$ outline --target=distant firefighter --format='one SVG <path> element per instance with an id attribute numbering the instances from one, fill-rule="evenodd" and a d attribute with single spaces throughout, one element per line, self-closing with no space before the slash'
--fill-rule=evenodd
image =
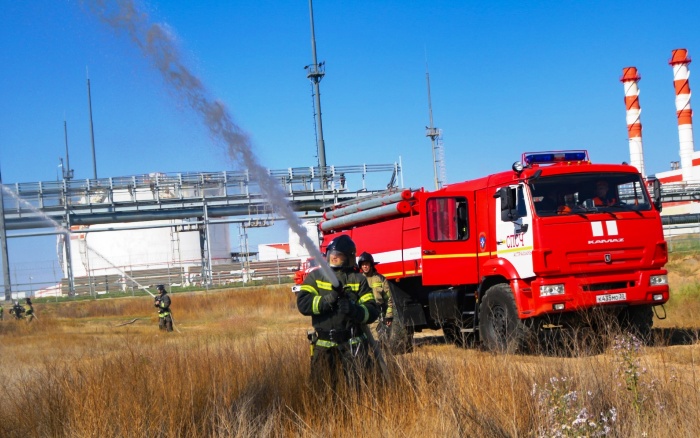
<path id="1" fill-rule="evenodd" d="M 24 317 L 25 309 L 24 307 L 20 305 L 18 301 L 15 301 L 10 309 L 10 315 L 14 316 L 17 319 L 23 319 Z"/>
<path id="2" fill-rule="evenodd" d="M 0 321 L 3 320 L 4 320 L 4 308 L 0 302 Z"/>
<path id="3" fill-rule="evenodd" d="M 25 309 L 24 316 L 27 320 L 27 322 L 31 322 L 35 317 L 33 306 L 30 298 L 28 296 L 25 300 L 24 311 Z"/>
<path id="4" fill-rule="evenodd" d="M 163 284 L 156 286 L 159 293 L 155 298 L 155 306 L 158 310 L 159 320 L 159 329 L 169 332 L 173 332 L 173 324 L 170 307 L 171 301 Z"/>

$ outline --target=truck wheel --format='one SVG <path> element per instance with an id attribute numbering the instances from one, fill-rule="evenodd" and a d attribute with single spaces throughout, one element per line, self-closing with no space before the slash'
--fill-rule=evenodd
<path id="1" fill-rule="evenodd" d="M 397 355 L 409 353 L 413 351 L 413 333 L 412 329 L 407 328 L 400 317 L 395 317 L 392 324 L 388 344 L 390 352 Z"/>
<path id="2" fill-rule="evenodd" d="M 480 312 L 479 331 L 484 346 L 488 351 L 513 353 L 523 350 L 527 331 L 524 323 L 519 319 L 514 297 L 509 284 L 497 284 L 488 289 L 480 305 Z"/>
<path id="3" fill-rule="evenodd" d="M 631 306 L 625 309 L 619 314 L 618 319 L 622 330 L 631 334 L 637 337 L 646 344 L 649 344 L 651 340 L 651 331 L 653 324 L 653 311 L 651 306 L 647 305 L 643 305 L 639 306 Z"/>

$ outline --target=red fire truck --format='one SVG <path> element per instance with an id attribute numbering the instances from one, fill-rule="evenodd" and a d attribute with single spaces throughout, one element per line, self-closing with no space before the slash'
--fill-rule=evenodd
<path id="1" fill-rule="evenodd" d="M 396 313 L 408 335 L 426 329 L 443 329 L 445 336 L 456 342 L 479 338 L 487 349 L 497 351 L 522 349 L 533 328 L 570 327 L 576 324 L 590 324 L 593 311 L 615 319 L 624 328 L 648 335 L 652 325 L 654 307 L 665 303 L 670 298 L 665 263 L 668 255 L 660 217 L 661 204 L 658 181 L 653 184 L 650 195 L 646 183 L 635 167 L 629 165 L 593 164 L 585 150 L 526 153 L 509 171 L 450 185 L 436 191 L 406 190 L 336 208 L 325 213 L 318 227 L 323 235 L 322 249 L 339 234 L 348 234 L 356 243 L 358 252 L 370 252 L 378 263 L 377 270 L 391 280 Z"/>

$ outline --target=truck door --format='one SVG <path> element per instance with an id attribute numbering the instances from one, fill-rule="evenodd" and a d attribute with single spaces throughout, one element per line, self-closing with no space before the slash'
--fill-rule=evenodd
<path id="1" fill-rule="evenodd" d="M 517 271 L 519 278 L 526 278 L 534 276 L 532 260 L 533 242 L 532 214 L 528 203 L 529 195 L 523 183 L 516 186 L 505 187 L 498 190 L 495 203 L 496 239 L 497 257 L 508 260 Z"/>
<path id="2" fill-rule="evenodd" d="M 475 239 L 473 235 L 474 215 L 473 196 L 471 200 L 464 196 L 435 196 L 421 199 L 421 211 L 425 212 L 421 225 L 422 275 L 424 285 L 456 285 L 477 282 L 478 276 Z"/>

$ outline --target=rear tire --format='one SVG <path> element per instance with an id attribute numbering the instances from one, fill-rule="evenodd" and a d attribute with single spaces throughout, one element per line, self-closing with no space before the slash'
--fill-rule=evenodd
<path id="1" fill-rule="evenodd" d="M 512 353 L 519 352 L 525 350 L 525 342 L 528 331 L 526 326 L 519 318 L 513 293 L 509 285 L 503 283 L 492 286 L 488 289 L 480 305 L 479 319 L 479 331 L 484 346 L 488 351 Z"/>
<path id="2" fill-rule="evenodd" d="M 444 337 L 446 342 L 454 344 L 460 347 L 467 347 L 473 344 L 474 337 L 473 333 L 467 332 L 461 332 L 461 326 L 457 324 L 453 323 L 445 323 L 442 327 Z"/>

